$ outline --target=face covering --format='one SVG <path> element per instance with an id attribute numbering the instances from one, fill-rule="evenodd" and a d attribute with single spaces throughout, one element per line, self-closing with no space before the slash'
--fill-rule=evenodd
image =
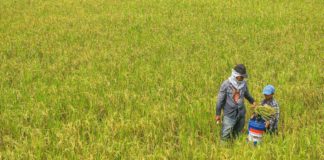
<path id="1" fill-rule="evenodd" d="M 233 69 L 232 68 L 232 73 L 230 77 L 229 76 L 229 81 L 235 88 L 239 90 L 243 88 L 245 86 L 246 82 L 245 80 L 239 81 L 236 79 L 236 77 L 241 76 L 242 76 L 241 74 L 237 72 Z"/>

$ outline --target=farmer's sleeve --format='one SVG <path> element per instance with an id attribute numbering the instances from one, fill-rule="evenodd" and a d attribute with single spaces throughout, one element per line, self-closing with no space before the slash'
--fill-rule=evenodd
<path id="1" fill-rule="evenodd" d="M 249 92 L 248 88 L 246 85 L 246 89 L 244 93 L 244 97 L 252 104 L 253 104 L 255 100 L 254 99 Z"/>
<path id="2" fill-rule="evenodd" d="M 271 119 L 270 120 L 270 124 L 271 128 L 276 129 L 278 128 L 279 114 L 280 113 L 279 109 L 279 105 L 276 101 L 273 105 L 273 106 L 276 111 L 275 116 Z"/>
<path id="3" fill-rule="evenodd" d="M 279 105 L 276 101 L 274 107 L 276 111 L 276 112 L 275 116 L 276 120 L 280 120 L 279 119 L 280 110 Z"/>
<path id="4" fill-rule="evenodd" d="M 225 104 L 226 98 L 226 83 L 224 82 L 221 86 L 218 94 L 216 106 L 216 115 L 221 115 L 221 110 Z"/>

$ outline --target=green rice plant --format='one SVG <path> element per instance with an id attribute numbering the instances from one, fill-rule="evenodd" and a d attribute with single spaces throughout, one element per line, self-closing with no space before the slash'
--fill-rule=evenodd
<path id="1" fill-rule="evenodd" d="M 264 106 L 262 106 L 256 107 L 255 112 L 258 116 L 261 116 L 264 120 L 268 121 L 272 118 L 273 118 L 276 112 L 275 109 L 270 106 L 266 105 Z"/>
<path id="2" fill-rule="evenodd" d="M 206 0 L 122 0 L 0 0 L 0 159 L 171 159 L 324 159 L 324 122 L 323 101 L 324 97 L 323 68 L 323 42 L 324 24 L 323 1 L 318 0 L 300 1 L 264 1 L 246 0 L 228 1 Z M 277 88 L 275 96 L 280 106 L 279 132 L 277 136 L 266 135 L 262 144 L 255 148 L 245 142 L 246 134 L 242 134 L 227 148 L 220 144 L 221 125 L 215 124 L 215 99 L 221 83 L 229 77 L 232 67 L 238 63 L 245 63 L 249 76 L 248 83 L 251 94 L 259 102 L 263 86 L 271 83 Z M 254 110 L 247 109 L 246 122 Z"/>

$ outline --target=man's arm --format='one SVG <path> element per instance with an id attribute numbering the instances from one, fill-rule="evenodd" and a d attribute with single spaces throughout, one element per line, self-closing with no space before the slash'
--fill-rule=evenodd
<path id="1" fill-rule="evenodd" d="M 275 103 L 274 108 L 276 110 L 275 117 L 276 120 L 279 120 L 279 116 L 280 112 L 279 105 L 278 103 Z"/>
<path id="2" fill-rule="evenodd" d="M 273 106 L 276 111 L 276 112 L 273 118 L 270 119 L 270 129 L 273 129 L 278 127 L 277 124 L 278 126 L 279 116 L 279 107 L 278 103 L 274 103 L 276 104 L 273 104 Z"/>
<path id="3" fill-rule="evenodd" d="M 255 103 L 255 101 L 254 99 L 249 92 L 248 87 L 247 85 L 246 87 L 246 91 L 244 92 L 244 96 L 250 103 L 251 104 L 257 105 Z"/>
<path id="4" fill-rule="evenodd" d="M 276 111 L 277 111 L 276 116 L 279 121 L 280 112 L 280 108 L 278 102 L 276 105 L 276 108 L 277 106 Z"/>
<path id="5" fill-rule="evenodd" d="M 221 114 L 221 110 L 225 104 L 226 98 L 226 84 L 224 81 L 221 86 L 218 94 L 216 106 L 216 116 L 220 116 Z"/>

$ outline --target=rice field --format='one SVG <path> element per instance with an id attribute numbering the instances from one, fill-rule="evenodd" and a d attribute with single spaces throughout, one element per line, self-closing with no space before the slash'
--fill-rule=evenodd
<path id="1" fill-rule="evenodd" d="M 264 1 L 170 0 L 0 0 L 0 159 L 247 159 L 304 159 L 317 160 L 324 159 L 324 75 L 323 71 L 324 61 L 323 47 L 324 41 L 324 2 L 319 0 L 299 1 Z M 280 105 L 279 136 L 266 135 L 262 144 L 255 147 L 245 140 L 247 134 L 243 134 L 229 146 L 220 145 L 220 125 L 216 124 L 214 119 L 217 93 L 222 82 L 230 76 L 231 70 L 237 62 L 245 64 L 249 75 L 248 82 L 250 92 L 259 103 L 262 99 L 262 88 L 269 83 L 276 87 L 275 97 Z M 251 114 L 250 105 L 245 101 L 248 110 L 246 121 Z"/>

